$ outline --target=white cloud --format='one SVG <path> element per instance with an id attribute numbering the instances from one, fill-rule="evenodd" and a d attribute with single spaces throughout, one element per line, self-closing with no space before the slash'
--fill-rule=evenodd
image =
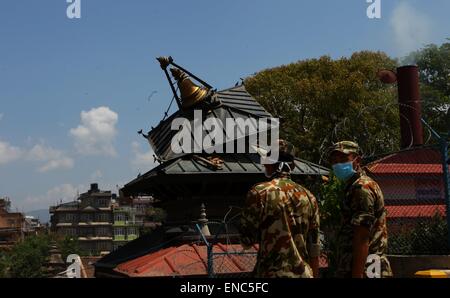
<path id="1" fill-rule="evenodd" d="M 431 42 L 431 37 L 432 29 L 431 20 L 424 14 L 418 11 L 408 3 L 405 1 L 401 1 L 395 8 L 391 17 L 390 22 L 394 35 L 393 37 L 398 49 L 400 55 L 404 55 L 421 47 Z"/>
<path id="2" fill-rule="evenodd" d="M 54 160 L 52 160 L 48 162 L 44 165 L 38 168 L 38 171 L 43 173 L 54 170 L 61 169 L 69 169 L 73 168 L 74 163 L 72 159 L 67 157 L 65 158 Z"/>
<path id="3" fill-rule="evenodd" d="M 40 162 L 45 163 L 37 169 L 40 172 L 47 172 L 52 170 L 63 169 L 69 169 L 73 168 L 74 162 L 71 158 L 66 156 L 62 151 L 54 149 L 51 147 L 46 147 L 45 145 L 39 144 L 33 146 L 30 150 L 24 149 L 10 145 L 8 142 L 0 142 L 0 164 L 4 164 L 18 160 L 22 158 L 27 161 Z"/>
<path id="4" fill-rule="evenodd" d="M 52 188 L 42 195 L 33 196 L 29 196 L 25 199 L 23 204 L 26 210 L 30 210 L 46 208 L 53 205 L 58 204 L 62 201 L 65 202 L 76 200 L 78 192 L 82 193 L 86 191 L 87 187 L 83 185 L 76 187 L 71 184 L 63 184 Z"/>
<path id="5" fill-rule="evenodd" d="M 0 165 L 2 164 L 6 164 L 10 162 L 12 162 L 21 158 L 24 153 L 25 152 L 21 149 L 17 147 L 11 145 L 7 142 L 0 141 Z"/>
<path id="6" fill-rule="evenodd" d="M 99 170 L 96 170 L 96 171 L 92 173 L 90 177 L 92 181 L 93 180 L 97 180 L 103 177 L 103 173 Z"/>
<path id="7" fill-rule="evenodd" d="M 116 125 L 118 121 L 118 114 L 107 107 L 102 107 L 94 108 L 89 111 L 81 111 L 81 122 L 79 126 L 70 130 L 70 135 L 74 138 L 76 150 L 81 154 L 88 155 L 101 155 L 116 156 L 116 152 L 114 146 L 114 141 L 117 134 Z"/>
<path id="8" fill-rule="evenodd" d="M 142 153 L 140 144 L 138 142 L 134 142 L 131 144 L 133 155 L 134 155 L 132 161 L 131 159 L 131 164 L 133 169 L 141 172 L 146 172 L 154 167 L 159 164 L 154 160 L 154 152 L 151 150 Z"/>
<path id="9" fill-rule="evenodd" d="M 33 161 L 46 162 L 42 166 L 38 168 L 38 171 L 43 173 L 54 170 L 63 169 L 69 169 L 73 168 L 74 164 L 73 159 L 67 156 L 62 151 L 40 144 L 36 144 L 27 154 L 27 159 Z"/>

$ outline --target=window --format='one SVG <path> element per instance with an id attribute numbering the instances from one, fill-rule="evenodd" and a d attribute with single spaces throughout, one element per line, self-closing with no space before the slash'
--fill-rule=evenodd
<path id="1" fill-rule="evenodd" d="M 99 222 L 109 222 L 110 218 L 110 215 L 107 213 L 101 213 L 97 215 L 97 218 Z"/>
<path id="2" fill-rule="evenodd" d="M 64 223 L 65 222 L 76 222 L 77 217 L 76 214 L 70 213 L 66 213 L 65 216 L 62 217 Z"/>
<path id="3" fill-rule="evenodd" d="M 101 198 L 97 200 L 97 206 L 100 207 L 109 207 L 109 204 L 110 200 L 105 198 Z"/>
<path id="4" fill-rule="evenodd" d="M 82 214 L 81 217 L 81 222 L 91 222 L 92 220 L 93 219 L 91 214 Z"/>
<path id="5" fill-rule="evenodd" d="M 137 229 L 135 227 L 131 227 L 129 228 L 128 229 L 128 234 L 131 235 L 136 235 Z"/>
<path id="6" fill-rule="evenodd" d="M 127 218 L 126 214 L 122 213 L 116 213 L 115 216 L 115 221 L 126 221 L 127 219 Z"/>
<path id="7" fill-rule="evenodd" d="M 115 228 L 114 231 L 114 235 L 117 236 L 124 236 L 125 234 L 125 228 L 119 227 L 120 228 Z"/>
<path id="8" fill-rule="evenodd" d="M 93 237 L 94 235 L 94 230 L 91 228 L 82 228 L 80 231 L 80 236 L 85 237 Z"/>
<path id="9" fill-rule="evenodd" d="M 74 228 L 66 228 L 63 233 L 64 235 L 71 236 L 76 236 L 77 232 L 76 234 L 76 229 Z"/>
<path id="10" fill-rule="evenodd" d="M 108 227 L 99 227 L 98 230 L 97 234 L 100 236 L 106 237 L 111 236 L 111 229 Z"/>
<path id="11" fill-rule="evenodd" d="M 97 245 L 97 250 L 100 251 L 109 251 L 111 247 L 110 243 L 109 242 L 101 241 L 103 242 L 98 242 Z"/>

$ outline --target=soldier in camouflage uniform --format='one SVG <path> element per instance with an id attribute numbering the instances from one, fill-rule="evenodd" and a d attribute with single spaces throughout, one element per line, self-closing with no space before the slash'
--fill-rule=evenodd
<path id="1" fill-rule="evenodd" d="M 283 140 L 279 140 L 279 159 L 272 164 L 265 164 L 266 176 L 272 181 L 255 184 L 247 194 L 246 206 L 242 213 L 240 230 L 244 249 L 258 242 L 259 246 L 257 261 L 254 272 L 256 277 L 267 277 L 308 278 L 317 277 L 320 251 L 319 238 L 319 212 L 316 198 L 304 187 L 291 180 L 290 173 L 294 166 L 294 149 L 292 145 Z"/>
<path id="2" fill-rule="evenodd" d="M 357 278 L 366 277 L 367 263 L 367 256 L 374 253 L 380 257 L 381 271 L 381 277 L 391 277 L 392 273 L 390 265 L 386 256 L 387 244 L 386 210 L 384 204 L 384 200 L 382 192 L 378 184 L 364 173 L 360 165 L 361 160 L 360 155 L 360 150 L 358 144 L 350 141 L 343 141 L 335 144 L 330 148 L 329 155 L 330 162 L 337 178 L 345 182 L 345 194 L 341 202 L 342 224 L 338 235 L 337 254 L 337 277 L 353 277 Z"/>

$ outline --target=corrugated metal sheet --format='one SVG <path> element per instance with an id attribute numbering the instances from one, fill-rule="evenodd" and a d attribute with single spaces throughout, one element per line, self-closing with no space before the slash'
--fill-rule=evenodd
<path id="1" fill-rule="evenodd" d="M 200 195 L 201 186 L 196 184 L 214 185 L 222 190 L 216 190 L 221 193 L 242 191 L 242 196 L 254 184 L 258 182 L 264 181 L 264 171 L 262 166 L 259 161 L 259 155 L 255 154 L 224 154 L 212 156 L 222 158 L 223 162 L 221 169 L 213 167 L 202 161 L 197 159 L 192 155 L 185 156 L 165 162 L 141 176 L 126 184 L 122 190 L 125 194 L 150 193 L 156 196 L 160 196 L 160 199 L 179 196 L 181 192 L 186 194 L 195 189 L 196 195 Z M 328 169 L 310 162 L 296 158 L 295 163 L 295 168 L 291 175 L 294 180 L 299 179 L 305 176 L 315 176 L 328 175 Z M 234 181 L 232 190 L 222 189 L 219 184 Z M 213 196 L 215 192 L 210 189 L 209 195 Z M 202 155 L 203 158 L 208 158 L 208 155 Z M 198 185 L 196 187 L 191 185 L 189 183 Z"/>
<path id="2" fill-rule="evenodd" d="M 221 169 L 214 169 L 205 165 L 205 164 L 198 161 L 191 157 L 180 158 L 169 164 L 164 170 L 164 174 L 181 174 L 204 173 L 263 173 L 263 167 L 260 163 L 258 154 L 236 154 L 234 155 L 221 155 L 220 157 L 224 162 Z M 328 169 L 304 160 L 296 159 L 295 164 L 296 166 L 292 174 L 295 175 L 328 175 Z M 148 173 L 143 176 L 149 175 Z"/>
<path id="3" fill-rule="evenodd" d="M 226 119 L 241 119 L 246 120 L 250 118 L 254 119 L 265 118 L 269 118 L 272 116 L 246 91 L 244 85 L 217 92 L 212 96 L 222 104 L 203 112 L 203 117 L 206 118 L 214 117 L 220 119 L 225 126 Z M 167 119 L 160 122 L 158 126 L 151 130 L 148 135 L 148 140 L 156 155 L 163 160 L 171 159 L 182 155 L 173 153 L 170 146 L 172 138 L 176 135 L 177 131 L 171 130 L 172 121 L 176 118 L 187 118 L 192 128 L 194 128 L 194 110 L 187 111 L 177 111 Z M 231 140 L 235 137 L 227 135 Z"/>
<path id="4" fill-rule="evenodd" d="M 114 271 L 133 277 L 165 277 L 182 276 L 186 277 L 193 276 L 207 276 L 207 248 L 205 245 L 189 244 L 185 244 L 180 246 L 166 248 L 118 265 Z M 245 254 L 241 255 L 237 254 L 229 254 L 215 258 L 214 270 L 215 274 L 228 274 L 251 273 L 256 262 L 256 254 L 249 255 Z M 238 244 L 225 245 L 220 243 L 213 246 L 214 253 L 235 252 L 243 252 L 242 246 Z M 256 253 L 257 245 L 246 251 Z"/>
<path id="5" fill-rule="evenodd" d="M 386 206 L 387 212 L 387 218 L 412 218 L 427 217 L 429 218 L 435 215 L 439 215 L 445 218 L 446 214 L 446 205 L 397 205 L 395 206 Z"/>
<path id="6" fill-rule="evenodd" d="M 180 180 L 173 180 L 171 186 L 166 186 L 167 180 L 165 178 L 182 176 L 187 178 L 191 176 L 195 176 L 195 181 L 199 182 L 204 181 L 218 175 L 238 175 L 233 178 L 236 183 L 243 180 L 245 176 L 249 183 L 248 187 L 255 183 L 262 181 L 264 171 L 257 154 L 221 154 L 223 155 L 213 155 L 222 159 L 223 163 L 220 169 L 215 168 L 197 159 L 192 155 L 185 156 L 165 162 L 157 167 L 129 182 L 122 190 L 126 193 L 133 193 L 139 189 L 154 193 L 158 193 L 162 195 L 164 191 L 168 192 L 172 189 L 175 182 Z M 292 173 L 293 178 L 304 176 L 313 176 L 328 175 L 328 169 L 319 165 L 300 159 L 295 159 L 295 168 Z M 203 159 L 209 156 L 203 155 Z M 202 175 L 203 179 L 197 176 Z M 232 179 L 227 177 L 226 180 Z M 163 192 L 161 188 L 165 188 Z"/>
<path id="7" fill-rule="evenodd" d="M 368 172 L 377 175 L 387 175 L 392 174 L 399 175 L 404 174 L 415 175 L 419 174 L 422 175 L 424 174 L 441 175 L 443 171 L 441 154 L 438 149 L 432 148 L 413 148 L 415 149 L 406 150 L 392 154 L 371 163 L 367 167 Z"/>
<path id="8" fill-rule="evenodd" d="M 225 105 L 245 113 L 251 114 L 260 117 L 273 117 L 248 93 L 243 85 L 235 87 L 217 92 L 217 98 Z"/>

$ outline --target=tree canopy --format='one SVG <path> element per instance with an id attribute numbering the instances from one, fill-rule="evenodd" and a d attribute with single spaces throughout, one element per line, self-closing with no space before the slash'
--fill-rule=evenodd
<path id="1" fill-rule="evenodd" d="M 362 149 L 365 157 L 388 153 L 399 149 L 400 134 L 397 89 L 395 84 L 388 85 L 381 82 L 376 74 L 382 69 L 395 70 L 399 62 L 382 52 L 360 51 L 350 56 L 333 60 L 328 55 L 315 59 L 309 59 L 261 71 L 245 80 L 246 89 L 274 116 L 281 119 L 281 137 L 289 139 L 298 149 L 300 157 L 316 162 L 322 162 L 327 148 L 334 142 L 342 140 L 352 140 L 358 142 Z M 402 64 L 413 63 L 418 65 L 420 72 L 421 92 L 423 111 L 422 115 L 437 132 L 446 132 L 450 126 L 450 43 L 445 43 L 440 46 L 430 45 L 409 55 L 403 60 Z"/>
<path id="2" fill-rule="evenodd" d="M 377 77 L 377 72 L 381 69 L 394 69 L 397 62 L 381 52 L 374 52 L 364 51 L 355 53 L 351 57 L 334 60 L 327 56 L 316 59 L 310 59 L 270 69 L 264 70 L 245 80 L 245 85 L 248 91 L 274 116 L 282 119 L 280 135 L 292 142 L 300 152 L 300 157 L 317 162 L 321 161 L 326 148 L 338 140 L 353 140 L 359 143 L 366 155 L 396 150 L 399 145 L 399 120 L 395 86 L 383 84 Z"/>
<path id="3" fill-rule="evenodd" d="M 418 65 L 420 71 L 421 91 L 423 114 L 425 118 L 434 129 L 439 132 L 444 132 L 450 128 L 450 113 L 449 109 L 450 105 L 450 43 L 448 42 L 440 46 L 432 44 L 422 49 L 412 53 L 404 59 L 403 63 L 413 63 Z"/>
<path id="4" fill-rule="evenodd" d="M 0 277 L 27 278 L 31 278 L 46 277 L 45 267 L 44 267 L 47 260 L 49 251 L 50 239 L 47 235 L 41 235 L 39 236 L 32 236 L 25 238 L 25 240 L 15 245 L 11 251 L 0 256 Z"/>

